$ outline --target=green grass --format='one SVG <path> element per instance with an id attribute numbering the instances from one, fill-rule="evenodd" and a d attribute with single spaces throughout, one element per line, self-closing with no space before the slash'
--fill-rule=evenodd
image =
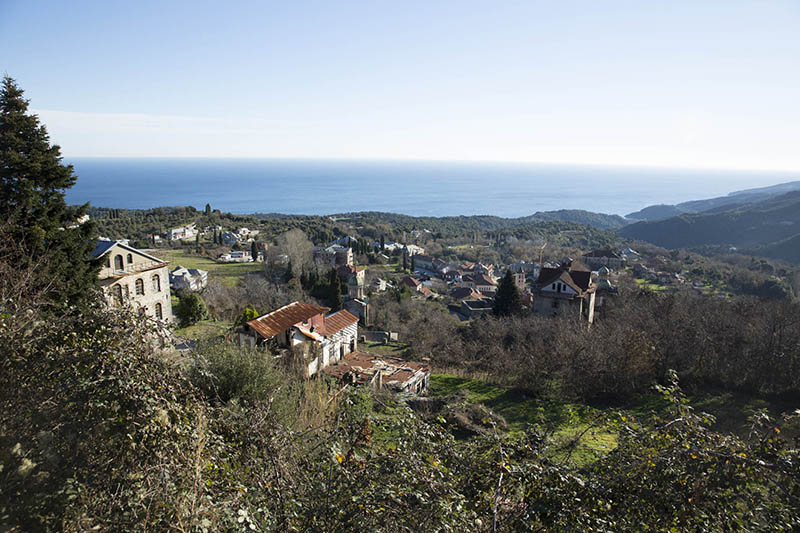
<path id="1" fill-rule="evenodd" d="M 189 327 L 176 329 L 175 334 L 180 337 L 193 340 L 206 340 L 224 335 L 231 327 L 231 323 L 206 320 Z"/>
<path id="2" fill-rule="evenodd" d="M 640 288 L 649 290 L 655 292 L 661 292 L 667 290 L 667 287 L 656 283 L 650 282 L 646 280 L 638 278 L 634 278 L 634 280 Z"/>
<path id="3" fill-rule="evenodd" d="M 209 281 L 216 280 L 233 287 L 242 277 L 249 273 L 257 272 L 261 270 L 261 264 L 256 262 L 250 263 L 217 263 L 205 257 L 186 254 L 185 250 L 179 249 L 172 249 L 168 250 L 156 250 L 155 256 L 170 262 L 170 270 L 180 265 L 189 268 L 195 268 L 208 271 Z"/>
<path id="4" fill-rule="evenodd" d="M 360 345 L 359 349 L 367 352 L 376 354 L 402 358 L 407 356 L 408 345 L 404 343 L 394 342 L 390 342 L 386 344 L 375 342 L 367 342 Z"/>
<path id="5" fill-rule="evenodd" d="M 607 413 L 588 406 L 565 403 L 557 403 L 527 396 L 519 391 L 473 379 L 444 374 L 431 374 L 429 395 L 435 397 L 450 396 L 460 392 L 466 395 L 466 401 L 472 403 L 480 403 L 502 416 L 508 424 L 510 436 L 521 436 L 529 425 L 540 424 L 554 429 L 552 436 L 554 453 L 552 459 L 566 458 L 567 453 L 558 447 L 574 440 L 596 420 L 600 419 Z M 577 442 L 569 459 L 583 465 L 593 461 L 615 448 L 617 444 L 617 435 L 602 422 L 597 426 L 585 432 Z"/>

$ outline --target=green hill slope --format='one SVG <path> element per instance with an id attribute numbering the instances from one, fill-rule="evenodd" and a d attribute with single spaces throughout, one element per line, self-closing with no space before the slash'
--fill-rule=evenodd
<path id="1" fill-rule="evenodd" d="M 754 247 L 764 246 L 800 235 L 800 191 L 795 191 L 752 204 L 739 204 L 727 209 L 718 208 L 711 212 L 692 214 L 686 214 L 657 221 L 639 222 L 622 228 L 619 232 L 620 236 L 647 241 L 667 248 L 689 247 L 705 245 L 728 245 Z"/>

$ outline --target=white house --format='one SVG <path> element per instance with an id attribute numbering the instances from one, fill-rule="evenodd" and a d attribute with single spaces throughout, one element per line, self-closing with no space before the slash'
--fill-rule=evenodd
<path id="1" fill-rule="evenodd" d="M 174 289 L 184 289 L 192 291 L 202 290 L 207 284 L 208 272 L 203 270 L 191 268 L 186 268 L 179 265 L 169 275 L 170 287 Z"/>
<path id="2" fill-rule="evenodd" d="M 317 306 L 297 301 L 247 322 L 239 332 L 239 342 L 256 346 L 271 342 L 282 348 L 290 347 L 299 350 L 303 355 L 306 375 L 310 377 L 329 365 L 338 361 L 347 354 L 357 350 L 357 328 L 358 318 L 346 310 L 326 314 L 331 308 Z"/>
<path id="3" fill-rule="evenodd" d="M 192 239 L 196 237 L 197 233 L 196 227 L 195 223 L 187 226 L 171 229 L 167 233 L 167 237 L 169 241 L 176 240 L 181 240 Z"/>

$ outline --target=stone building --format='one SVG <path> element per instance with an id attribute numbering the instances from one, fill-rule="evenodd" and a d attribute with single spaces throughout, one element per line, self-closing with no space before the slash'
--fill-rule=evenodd
<path id="1" fill-rule="evenodd" d="M 169 263 L 118 241 L 99 240 L 92 254 L 94 258 L 105 259 L 99 274 L 100 283 L 109 304 L 114 306 L 131 305 L 141 314 L 153 317 L 168 323 L 173 322 L 169 284 Z"/>
<path id="2" fill-rule="evenodd" d="M 593 269 L 598 269 L 603 266 L 605 266 L 612 270 L 619 270 L 624 268 L 627 261 L 620 253 L 610 249 L 598 249 L 585 254 L 581 257 L 581 261 Z"/>

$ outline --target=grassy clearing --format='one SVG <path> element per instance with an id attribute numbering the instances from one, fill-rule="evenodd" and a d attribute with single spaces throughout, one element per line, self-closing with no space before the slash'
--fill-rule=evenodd
<path id="1" fill-rule="evenodd" d="M 634 280 L 640 288 L 649 290 L 655 292 L 661 292 L 667 290 L 667 287 L 662 285 L 638 278 L 634 278 Z"/>
<path id="2" fill-rule="evenodd" d="M 403 358 L 408 355 L 408 348 L 407 344 L 398 342 L 390 342 L 386 344 L 375 342 L 366 342 L 358 347 L 364 351 L 380 355 Z"/>
<path id="3" fill-rule="evenodd" d="M 408 274 L 408 272 L 403 271 L 401 263 L 390 263 L 386 264 L 375 264 L 367 266 L 367 274 L 376 274 L 384 279 L 395 275 L 404 274 Z"/>
<path id="4" fill-rule="evenodd" d="M 466 402 L 482 404 L 503 417 L 509 425 L 509 435 L 520 436 L 530 424 L 541 424 L 555 429 L 552 435 L 554 447 L 553 459 L 566 458 L 568 452 L 558 449 L 574 441 L 575 446 L 570 456 L 570 460 L 583 464 L 593 461 L 615 448 L 617 444 L 617 435 L 602 421 L 602 417 L 611 414 L 588 406 L 569 404 L 561 404 L 527 396 L 518 390 L 510 389 L 474 379 L 444 374 L 432 374 L 429 393 L 433 397 L 449 396 L 459 393 L 466 396 Z M 600 422 L 594 427 L 596 420 Z"/>
<path id="5" fill-rule="evenodd" d="M 181 249 L 171 249 L 167 250 L 159 250 L 155 252 L 155 256 L 171 263 L 170 269 L 174 268 L 179 265 L 189 268 L 195 268 L 208 271 L 209 280 L 217 280 L 229 286 L 233 286 L 246 274 L 261 271 L 261 263 L 218 263 L 207 258 L 194 255 L 187 255 L 185 250 Z"/>
<path id="6" fill-rule="evenodd" d="M 223 336 L 231 328 L 232 324 L 225 322 L 210 320 L 205 320 L 189 327 L 176 329 L 175 334 L 182 338 L 194 340 L 205 340 Z"/>

